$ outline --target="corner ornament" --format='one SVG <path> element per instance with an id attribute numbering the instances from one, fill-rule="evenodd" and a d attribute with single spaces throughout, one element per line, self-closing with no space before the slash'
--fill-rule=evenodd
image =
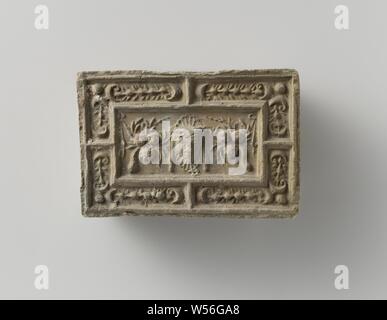
<path id="1" fill-rule="evenodd" d="M 151 84 L 145 83 L 141 84 L 129 83 L 121 84 L 115 83 L 109 84 L 95 83 L 90 86 L 89 90 L 91 98 L 92 120 L 92 128 L 93 136 L 100 138 L 107 138 L 109 134 L 109 119 L 108 115 L 109 111 L 109 103 L 110 101 L 118 103 L 121 102 L 169 101 L 177 100 L 181 97 L 182 92 L 179 86 L 174 84 Z"/>

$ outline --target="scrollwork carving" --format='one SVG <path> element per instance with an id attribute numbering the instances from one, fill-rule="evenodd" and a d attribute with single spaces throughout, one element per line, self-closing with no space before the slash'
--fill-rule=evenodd
<path id="1" fill-rule="evenodd" d="M 204 204 L 219 203 L 229 203 L 233 204 L 244 203 L 250 203 L 269 204 L 272 200 L 272 195 L 269 189 L 263 188 L 232 187 L 228 188 L 210 187 L 201 187 L 197 193 L 197 199 L 198 203 Z"/>
<path id="2" fill-rule="evenodd" d="M 93 178 L 94 202 L 100 206 L 116 207 L 129 204 L 136 203 L 146 206 L 157 203 L 176 204 L 181 204 L 184 200 L 184 193 L 181 187 L 136 187 L 118 188 L 110 183 L 110 170 L 111 161 L 110 156 L 105 150 L 96 149 L 93 153 Z"/>
<path id="3" fill-rule="evenodd" d="M 110 160 L 108 155 L 102 152 L 98 152 L 94 155 L 93 162 L 93 168 L 94 194 L 94 201 L 97 203 L 105 203 L 104 193 L 109 187 L 110 183 L 109 179 L 110 167 Z"/>
<path id="4" fill-rule="evenodd" d="M 275 196 L 274 200 L 278 203 L 283 204 L 287 203 L 288 176 L 288 154 L 284 151 L 279 150 L 275 150 L 270 153 L 270 179 L 269 186 L 271 191 Z"/>
<path id="5" fill-rule="evenodd" d="M 107 200 L 116 207 L 124 205 L 129 205 L 135 203 L 141 204 L 147 207 L 149 204 L 166 203 L 176 205 L 181 204 L 184 200 L 184 194 L 181 188 L 175 187 L 168 187 L 158 188 L 154 187 L 152 188 L 147 187 L 143 188 L 122 188 L 120 189 L 112 188 L 106 195 Z"/>
<path id="6" fill-rule="evenodd" d="M 274 87 L 274 96 L 268 101 L 269 109 L 269 133 L 273 136 L 278 137 L 282 137 L 286 135 L 288 130 L 288 107 L 286 93 L 286 86 L 281 83 L 277 83 Z"/>
<path id="7" fill-rule="evenodd" d="M 211 101 L 226 100 L 255 100 L 260 99 L 264 97 L 267 89 L 263 83 L 250 82 L 246 83 L 238 83 L 229 82 L 225 83 L 211 83 L 203 85 L 202 90 L 201 88 L 203 100 Z"/>
<path id="8" fill-rule="evenodd" d="M 112 101 L 117 102 L 140 101 L 173 101 L 179 98 L 182 94 L 181 90 L 177 85 L 167 84 L 146 84 L 137 83 L 135 84 L 109 84 L 106 88 L 106 94 Z"/>
<path id="9" fill-rule="evenodd" d="M 108 115 L 109 101 L 104 95 L 104 87 L 100 84 L 95 84 L 91 86 L 92 99 L 91 97 L 92 127 L 92 131 L 94 135 L 99 138 L 106 138 L 109 133 L 109 120 Z"/>
<path id="10" fill-rule="evenodd" d="M 77 80 L 81 158 L 81 194 L 82 214 L 89 217 L 132 215 L 168 215 L 256 217 L 292 217 L 297 213 L 299 204 L 299 156 L 300 152 L 299 135 L 300 90 L 298 73 L 294 70 L 235 70 L 215 72 L 158 73 L 142 71 L 79 72 Z"/>
<path id="11" fill-rule="evenodd" d="M 288 178 L 288 157 L 286 151 L 275 150 L 270 153 L 270 171 L 269 188 L 235 187 L 198 187 L 196 194 L 196 199 L 199 204 L 216 204 L 220 203 L 239 204 L 251 204 L 255 203 L 262 204 L 270 204 L 285 205 L 287 202 Z"/>
<path id="12" fill-rule="evenodd" d="M 240 82 L 236 83 L 232 82 L 214 82 L 201 85 L 199 91 L 202 100 L 207 101 L 251 100 L 267 100 L 269 109 L 268 130 L 271 137 L 285 137 L 288 133 L 288 92 L 286 82 L 269 83 L 255 82 Z"/>
<path id="13" fill-rule="evenodd" d="M 165 83 L 167 84 L 130 83 L 120 84 L 114 83 L 110 84 L 96 83 L 90 86 L 89 89 L 92 118 L 92 133 L 93 137 L 102 138 L 107 138 L 110 130 L 109 125 L 109 105 L 110 101 L 117 102 L 133 102 L 137 101 L 141 102 L 150 101 L 174 101 L 179 99 L 182 94 L 180 87 L 176 84 Z"/>

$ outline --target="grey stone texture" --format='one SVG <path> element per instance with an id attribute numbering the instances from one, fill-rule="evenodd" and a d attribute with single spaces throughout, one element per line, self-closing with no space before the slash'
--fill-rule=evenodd
<path id="1" fill-rule="evenodd" d="M 82 215 L 90 217 L 99 217 L 129 215 L 153 215 L 247 217 L 277 218 L 292 217 L 298 212 L 299 196 L 299 100 L 300 90 L 298 72 L 290 69 L 164 73 L 140 71 L 79 72 L 77 81 L 81 154 L 81 183 Z M 137 160 L 141 142 L 138 136 L 141 130 L 148 127 L 160 132 L 162 119 L 169 119 L 173 128 L 181 127 L 191 130 L 197 128 L 248 129 L 248 169 L 244 175 L 232 176 L 228 174 L 229 164 L 176 164 L 144 165 Z"/>

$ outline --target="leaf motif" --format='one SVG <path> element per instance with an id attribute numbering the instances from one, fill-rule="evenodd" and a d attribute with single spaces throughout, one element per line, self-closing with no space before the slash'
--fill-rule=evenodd
<path id="1" fill-rule="evenodd" d="M 128 150 L 132 150 L 137 148 L 138 147 L 134 144 L 130 144 L 125 148 Z"/>

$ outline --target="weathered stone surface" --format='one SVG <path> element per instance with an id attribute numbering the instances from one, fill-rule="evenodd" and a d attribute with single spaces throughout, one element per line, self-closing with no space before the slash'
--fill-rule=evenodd
<path id="1" fill-rule="evenodd" d="M 79 112 L 81 155 L 81 186 L 82 214 L 86 216 L 151 215 L 254 217 L 292 217 L 298 212 L 299 192 L 299 79 L 296 70 L 273 70 L 232 71 L 201 73 L 190 72 L 174 73 L 158 73 L 139 71 L 95 72 L 80 72 L 77 81 Z M 247 130 L 247 171 L 242 175 L 229 175 L 230 164 L 156 164 L 144 165 L 137 158 L 142 143 L 139 138 L 140 131 L 146 128 L 161 132 L 161 121 L 168 118 L 173 128 L 187 128 L 191 133 L 195 128 L 224 129 L 238 129 L 243 128 Z"/>

